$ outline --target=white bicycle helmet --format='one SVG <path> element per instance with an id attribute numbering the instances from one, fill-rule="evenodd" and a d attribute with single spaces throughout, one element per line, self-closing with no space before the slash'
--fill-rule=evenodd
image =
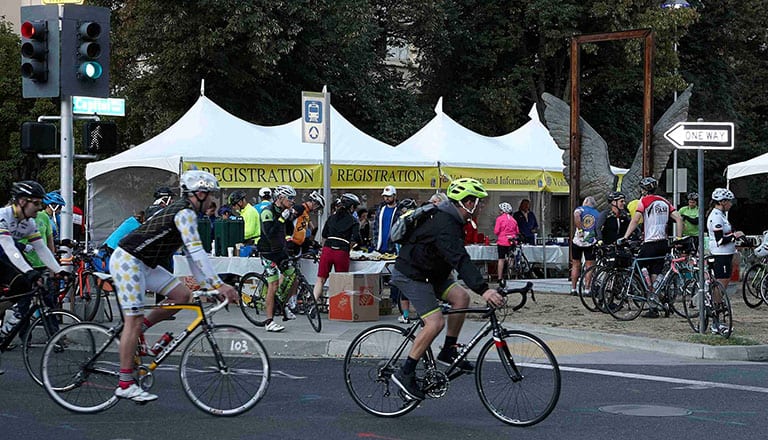
<path id="1" fill-rule="evenodd" d="M 351 193 L 344 193 L 340 198 L 340 202 L 342 206 L 346 208 L 355 207 L 360 205 L 360 199 L 355 194 Z"/>
<path id="2" fill-rule="evenodd" d="M 733 200 L 735 197 L 733 193 L 729 190 L 724 188 L 716 188 L 712 194 L 712 199 L 715 201 Z"/>
<path id="3" fill-rule="evenodd" d="M 259 190 L 259 196 L 262 198 L 270 198 L 272 194 L 272 192 L 271 188 L 267 187 L 264 187 Z"/>
<path id="4" fill-rule="evenodd" d="M 211 174 L 207 172 L 198 170 L 190 170 L 183 173 L 180 179 L 181 190 L 183 194 L 200 191 L 209 192 L 218 192 L 220 189 L 217 179 Z"/>
<path id="5" fill-rule="evenodd" d="M 273 193 L 274 198 L 276 199 L 280 197 L 287 197 L 285 198 L 295 197 L 297 193 L 293 187 L 289 185 L 281 185 L 276 187 Z"/>
<path id="6" fill-rule="evenodd" d="M 503 212 L 509 214 L 513 213 L 513 209 L 512 205 L 507 202 L 503 202 L 499 204 L 499 209 Z"/>
<path id="7" fill-rule="evenodd" d="M 324 208 L 325 206 L 325 198 L 320 194 L 316 191 L 314 191 L 308 195 L 309 200 L 315 202 L 319 204 L 320 208 Z"/>
<path id="8" fill-rule="evenodd" d="M 759 257 L 763 257 L 768 256 L 768 231 L 764 231 L 762 239 L 760 246 L 756 247 L 754 251 L 754 254 Z"/>

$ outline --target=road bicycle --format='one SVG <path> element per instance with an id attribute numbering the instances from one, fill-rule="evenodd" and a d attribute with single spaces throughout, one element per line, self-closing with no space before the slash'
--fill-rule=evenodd
<path id="1" fill-rule="evenodd" d="M 709 256 L 705 258 L 706 265 L 704 273 L 705 277 L 704 302 L 704 328 L 708 327 L 716 318 L 721 327 L 715 332 L 728 339 L 733 332 L 732 314 L 732 309 L 729 296 L 721 283 L 716 280 L 712 266 L 715 257 Z M 700 312 L 699 304 L 700 284 L 698 274 L 698 269 L 696 269 L 696 276 L 688 281 L 684 286 L 685 291 L 683 304 L 688 322 L 694 333 L 700 333 Z M 712 301 L 717 292 L 722 299 L 722 304 L 716 308 Z"/>
<path id="2" fill-rule="evenodd" d="M 291 296 L 290 292 L 295 291 L 297 300 L 296 309 L 297 313 L 305 315 L 315 331 L 319 333 L 322 328 L 321 317 L 317 302 L 313 293 L 313 288 L 308 282 L 301 271 L 299 261 L 300 256 L 292 256 L 283 264 L 291 264 L 295 269 L 295 276 L 292 285 L 282 285 L 278 287 L 278 291 L 286 292 L 281 299 L 277 293 L 275 295 L 274 316 L 279 316 L 283 314 L 285 302 Z M 267 282 L 264 273 L 250 272 L 241 277 L 238 289 L 240 296 L 240 308 L 246 319 L 255 325 L 261 327 L 265 326 L 265 316 L 261 314 L 266 310 Z M 309 253 L 313 257 L 316 262 L 317 257 Z"/>
<path id="3" fill-rule="evenodd" d="M 505 258 L 505 269 L 504 274 L 507 279 L 529 279 L 534 278 L 531 266 L 523 251 L 522 238 L 518 237 L 519 238 L 510 240 L 511 247 Z"/>
<path id="4" fill-rule="evenodd" d="M 761 287 L 766 281 L 766 277 L 768 274 L 768 257 L 762 257 L 754 263 L 745 271 L 742 286 L 742 294 L 745 304 L 751 308 L 756 308 L 765 302 L 764 296 L 761 292 Z"/>
<path id="5" fill-rule="evenodd" d="M 22 355 L 25 367 L 30 376 L 38 385 L 42 385 L 42 377 L 40 369 L 40 363 L 45 345 L 59 329 L 81 322 L 79 317 L 70 312 L 53 309 L 47 305 L 45 296 L 49 294 L 42 286 L 36 285 L 32 291 L 27 293 L 9 296 L 10 288 L 6 286 L 0 286 L 0 302 L 6 302 L 22 300 L 29 297 L 33 298 L 30 307 L 13 326 L 7 334 L 0 333 L 0 353 L 15 348 L 14 339 L 19 334 L 21 341 Z"/>
<path id="6" fill-rule="evenodd" d="M 541 338 L 524 331 L 507 329 L 502 326 L 493 307 L 489 305 L 481 308 L 443 309 L 443 314 L 478 313 L 488 321 L 459 352 L 458 358 L 444 370 L 439 369 L 432 351 L 429 347 L 417 365 L 417 382 L 428 398 L 436 399 L 444 396 L 453 380 L 465 374 L 474 374 L 476 386 L 481 402 L 493 416 L 505 423 L 516 426 L 531 426 L 544 420 L 554 409 L 558 401 L 561 388 L 561 373 L 555 356 Z M 354 401 L 366 412 L 379 417 L 399 417 L 415 409 L 421 402 L 408 397 L 391 379 L 411 350 L 417 332 L 424 324 L 420 320 L 407 328 L 386 324 L 370 327 L 354 338 L 347 351 L 344 362 L 344 378 L 347 389 Z M 477 345 L 481 345 L 474 373 L 463 370 L 459 367 Z M 525 287 L 517 289 L 499 288 L 499 293 L 504 296 L 514 293 L 527 294 L 533 287 L 529 281 Z M 489 334 L 493 338 L 480 343 Z"/>
<path id="7" fill-rule="evenodd" d="M 56 300 L 60 308 L 69 308 L 71 312 L 78 314 L 85 321 L 91 321 L 95 320 L 99 311 L 103 309 L 104 317 L 110 323 L 114 318 L 109 297 L 109 293 L 113 291 L 112 285 L 105 274 L 95 270 L 92 253 L 76 243 L 71 243 L 73 250 L 71 257 L 61 257 L 60 262 L 63 267 L 72 267 L 74 277 L 59 285 L 59 290 Z M 101 301 L 105 301 L 105 306 L 101 306 Z M 58 255 L 66 251 L 57 251 Z"/>
<path id="8" fill-rule="evenodd" d="M 218 416 L 235 416 L 249 410 L 263 398 L 269 385 L 271 367 L 267 352 L 258 338 L 248 331 L 238 326 L 227 324 L 213 324 L 212 316 L 228 304 L 225 300 L 206 310 L 200 297 L 217 299 L 217 291 L 194 291 L 193 303 L 185 304 L 164 303 L 145 307 L 149 309 L 186 310 L 195 312 L 194 319 L 145 365 L 137 351 L 134 361 L 136 383 L 147 391 L 154 383 L 153 373 L 188 337 L 192 338 L 182 351 L 178 369 L 183 390 L 193 404 L 206 413 Z M 114 393 L 119 377 L 119 359 L 118 344 L 123 326 L 123 322 L 110 328 L 94 323 L 82 323 L 70 326 L 56 333 L 45 348 L 41 363 L 44 389 L 55 402 L 66 409 L 78 413 L 98 413 L 114 406 L 119 400 Z"/>

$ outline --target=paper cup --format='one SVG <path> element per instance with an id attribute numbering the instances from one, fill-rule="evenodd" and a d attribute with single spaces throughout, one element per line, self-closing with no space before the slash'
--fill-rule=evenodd
<path id="1" fill-rule="evenodd" d="M 228 247 L 227 250 L 227 256 L 229 257 L 233 257 L 234 255 L 234 247 Z"/>

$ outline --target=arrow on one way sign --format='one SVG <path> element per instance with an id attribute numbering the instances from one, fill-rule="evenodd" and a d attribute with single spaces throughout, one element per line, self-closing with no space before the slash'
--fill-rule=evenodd
<path id="1" fill-rule="evenodd" d="M 734 124 L 731 122 L 679 122 L 664 133 L 664 137 L 678 149 L 723 149 L 732 150 L 734 147 Z"/>

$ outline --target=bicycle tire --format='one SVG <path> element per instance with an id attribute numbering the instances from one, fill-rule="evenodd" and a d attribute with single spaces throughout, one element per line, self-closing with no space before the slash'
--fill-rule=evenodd
<path id="1" fill-rule="evenodd" d="M 614 272 L 607 280 L 604 292 L 605 306 L 609 314 L 619 321 L 630 321 L 636 319 L 641 313 L 644 308 L 646 302 L 632 297 L 644 291 L 644 286 L 637 274 L 621 272 Z"/>
<path id="2" fill-rule="evenodd" d="M 521 256 L 520 263 L 520 271 L 522 275 L 522 278 L 527 279 L 534 279 L 535 277 L 533 272 L 532 267 L 529 261 L 523 252 L 519 255 Z"/>
<path id="3" fill-rule="evenodd" d="M 724 325 L 726 329 L 724 333 L 721 331 L 717 333 L 727 339 L 728 339 L 732 333 L 733 329 L 732 315 L 732 311 L 730 299 L 725 289 L 720 282 L 715 282 L 710 285 L 710 289 L 720 289 L 722 300 L 723 298 L 723 307 L 722 314 L 718 318 L 720 325 Z"/>
<path id="4" fill-rule="evenodd" d="M 114 319 L 114 313 L 112 309 L 112 306 L 111 301 L 109 298 L 109 292 L 104 292 L 103 300 L 105 301 L 104 311 L 105 315 L 105 320 L 108 322 L 112 322 Z"/>
<path id="5" fill-rule="evenodd" d="M 683 285 L 681 276 L 671 272 L 669 279 L 664 283 L 662 296 L 669 309 L 667 315 L 668 316 L 673 313 L 683 318 L 686 317 L 682 306 L 679 301 L 685 297 L 682 291 Z"/>
<path id="6" fill-rule="evenodd" d="M 70 411 L 85 414 L 98 413 L 114 406 L 120 400 L 113 394 L 119 378 L 119 354 L 116 346 L 109 347 L 115 340 L 110 330 L 98 324 L 86 322 L 72 325 L 61 330 L 53 336 L 44 351 L 41 366 L 44 389 L 57 404 Z"/>
<path id="7" fill-rule="evenodd" d="M 263 398 L 268 389 L 271 371 L 269 356 L 261 341 L 249 331 L 239 326 L 226 324 L 214 326 L 195 335 L 183 351 L 179 369 L 180 378 L 184 392 L 193 404 L 202 411 L 212 415 L 229 417 L 241 414 L 249 410 Z"/>
<path id="8" fill-rule="evenodd" d="M 561 388 L 561 375 L 558 362 L 550 348 L 539 338 L 527 332 L 516 330 L 505 330 L 502 338 L 503 344 L 494 339 L 488 340 L 479 353 L 475 375 L 476 386 L 481 401 L 488 411 L 499 420 L 507 424 L 521 427 L 534 425 L 546 419 L 556 406 L 559 399 Z"/>
<path id="9" fill-rule="evenodd" d="M 765 300 L 761 293 L 760 288 L 762 281 L 765 277 L 765 266 L 761 263 L 755 263 L 746 270 L 742 283 L 742 294 L 744 302 L 749 308 L 756 308 L 766 301 Z"/>
<path id="10" fill-rule="evenodd" d="M 302 302 L 300 308 L 306 316 L 314 330 L 319 333 L 322 329 L 322 324 L 321 317 L 317 302 L 312 289 L 311 289 L 306 281 L 302 280 L 299 285 L 297 296 Z"/>
<path id="11" fill-rule="evenodd" d="M 406 358 L 412 347 L 414 338 L 405 339 L 408 334 L 408 329 L 393 325 L 383 324 L 370 327 L 359 334 L 354 338 L 347 350 L 344 361 L 344 378 L 347 390 L 355 403 L 368 413 L 380 417 L 399 417 L 413 410 L 419 405 L 420 401 L 409 399 L 390 378 L 400 366 L 400 362 Z M 422 359 L 417 368 L 417 377 L 422 377 L 424 363 Z"/>
<path id="12" fill-rule="evenodd" d="M 258 327 L 264 327 L 264 319 L 260 313 L 265 307 L 264 302 L 266 299 L 262 292 L 266 292 L 267 282 L 261 273 L 251 272 L 242 276 L 238 288 L 238 292 L 240 296 L 240 309 L 247 320 Z"/>
<path id="13" fill-rule="evenodd" d="M 101 298 L 100 279 L 91 272 L 86 271 L 77 276 L 74 286 L 75 292 L 73 300 L 76 313 L 79 313 L 83 321 L 93 321 L 99 308 Z"/>
<path id="14" fill-rule="evenodd" d="M 43 385 L 41 369 L 42 357 L 46 344 L 53 336 L 57 332 L 62 328 L 81 322 L 80 318 L 73 313 L 62 310 L 41 310 L 42 315 L 37 317 L 32 320 L 22 342 L 22 351 L 25 368 L 34 382 L 41 386 Z"/>
<path id="15" fill-rule="evenodd" d="M 683 303 L 685 315 L 690 326 L 694 333 L 699 333 L 699 298 L 698 296 L 700 288 L 699 280 L 695 278 L 686 282 L 684 288 L 686 299 Z M 705 317 L 705 325 L 708 325 L 708 317 Z M 708 300 L 705 296 L 705 307 L 707 307 Z"/>
<path id="16" fill-rule="evenodd" d="M 600 281 L 596 278 L 602 271 L 600 265 L 594 265 L 581 272 L 578 282 L 578 293 L 581 303 L 589 312 L 598 312 L 597 302 L 594 301 L 593 296 L 595 292 L 595 287 L 599 288 L 599 286 L 595 286 L 595 283 Z M 590 274 L 592 283 L 589 289 L 586 287 L 585 282 L 587 274 Z"/>

